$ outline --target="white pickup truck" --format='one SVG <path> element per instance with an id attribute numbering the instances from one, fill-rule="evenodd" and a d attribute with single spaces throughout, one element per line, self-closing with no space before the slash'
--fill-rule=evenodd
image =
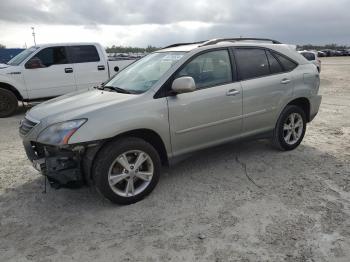
<path id="1" fill-rule="evenodd" d="M 106 53 L 100 44 L 96 43 L 63 43 L 58 44 L 44 44 L 28 48 L 13 58 L 6 64 L 0 64 L 0 117 L 6 117 L 11 115 L 17 110 L 18 102 L 31 102 L 44 100 L 78 90 L 87 90 L 106 81 L 121 69 L 133 62 L 134 60 L 130 60 L 108 61 Z"/>

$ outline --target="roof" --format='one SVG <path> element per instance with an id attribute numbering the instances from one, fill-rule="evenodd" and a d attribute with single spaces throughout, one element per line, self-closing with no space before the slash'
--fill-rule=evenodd
<path id="1" fill-rule="evenodd" d="M 186 45 L 172 46 L 156 51 L 159 52 L 167 52 L 171 51 L 175 52 L 180 51 L 184 52 L 188 52 L 201 46 L 199 45 L 201 44 L 184 44 Z"/>
<path id="2" fill-rule="evenodd" d="M 269 42 L 274 45 L 278 45 L 281 44 L 280 42 L 272 39 L 260 38 L 216 38 L 218 39 L 213 39 L 199 42 L 189 43 L 180 43 L 171 45 L 164 48 L 159 51 L 182 51 L 187 52 L 193 50 L 197 48 L 204 47 L 208 46 L 213 47 L 213 45 L 222 45 L 233 46 L 242 45 L 243 41 L 245 46 L 247 43 L 249 46 L 249 43 L 255 45 L 260 45 L 264 43 Z"/>
<path id="3" fill-rule="evenodd" d="M 64 43 L 51 43 L 37 44 L 36 47 L 40 48 L 44 47 L 57 46 L 64 46 L 81 45 L 96 45 L 100 46 L 100 44 L 96 42 L 66 42 Z"/>
<path id="4" fill-rule="evenodd" d="M 300 53 L 312 53 L 317 54 L 317 51 L 309 50 L 303 50 L 301 51 L 297 51 Z"/>
<path id="5" fill-rule="evenodd" d="M 180 51 L 185 52 L 189 52 L 195 50 L 206 50 L 211 49 L 215 47 L 227 47 L 231 46 L 242 47 L 242 46 L 247 47 L 251 46 L 252 47 L 261 47 L 271 49 L 284 54 L 301 64 L 305 63 L 304 57 L 299 54 L 296 50 L 296 46 L 294 45 L 283 44 L 277 41 L 268 39 L 264 39 L 252 38 L 250 39 L 246 38 L 242 39 L 236 38 L 232 38 L 230 39 L 216 39 L 205 41 L 193 43 L 177 44 L 172 45 L 163 49 L 156 51 L 157 52 L 178 52 Z"/>

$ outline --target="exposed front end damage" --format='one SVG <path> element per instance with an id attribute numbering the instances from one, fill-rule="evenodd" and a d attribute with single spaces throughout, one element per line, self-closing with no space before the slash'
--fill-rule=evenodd
<path id="1" fill-rule="evenodd" d="M 93 158 L 101 144 L 100 142 L 79 144 L 75 145 L 68 145 L 56 146 L 46 145 L 35 142 L 24 143 L 24 144 L 27 155 L 33 164 L 33 167 L 42 173 L 48 180 L 50 185 L 56 189 L 61 187 L 76 188 L 90 183 L 90 171 Z"/>

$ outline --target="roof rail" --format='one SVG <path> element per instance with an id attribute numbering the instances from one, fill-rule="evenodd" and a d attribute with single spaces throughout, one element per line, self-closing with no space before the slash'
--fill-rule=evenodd
<path id="1" fill-rule="evenodd" d="M 200 42 L 196 42 L 182 43 L 178 43 L 167 46 L 162 48 L 163 49 L 174 47 L 180 46 L 183 45 L 199 44 L 206 42 L 204 41 L 198 41 Z"/>
<path id="2" fill-rule="evenodd" d="M 215 44 L 221 42 L 230 41 L 228 42 L 243 41 L 260 41 L 271 42 L 274 44 L 280 44 L 282 43 L 276 40 L 264 38 L 219 38 L 217 39 L 212 39 L 204 42 L 201 46 L 205 46 Z"/>

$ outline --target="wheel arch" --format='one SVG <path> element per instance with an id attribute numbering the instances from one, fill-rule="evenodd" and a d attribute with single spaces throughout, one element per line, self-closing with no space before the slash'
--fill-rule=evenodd
<path id="1" fill-rule="evenodd" d="M 158 133 L 150 129 L 136 129 L 124 132 L 103 141 L 96 147 L 88 148 L 83 159 L 82 163 L 82 167 L 84 174 L 83 174 L 85 181 L 89 184 L 91 184 L 92 174 L 92 168 L 94 164 L 97 155 L 108 142 L 114 141 L 120 139 L 124 137 L 136 137 L 144 140 L 152 145 L 158 153 L 161 160 L 162 165 L 169 166 L 169 161 L 166 148 L 164 143 L 162 139 Z"/>
<path id="2" fill-rule="evenodd" d="M 306 116 L 307 122 L 309 122 L 311 121 L 310 112 L 310 102 L 308 98 L 304 97 L 301 97 L 294 99 L 287 104 L 286 106 L 291 105 L 295 105 L 299 107 L 304 111 Z"/>
<path id="3" fill-rule="evenodd" d="M 23 101 L 23 98 L 19 91 L 13 86 L 9 84 L 4 82 L 0 82 L 0 88 L 2 88 L 10 91 L 15 94 L 15 95 L 17 99 L 17 100 L 22 101 Z"/>
<path id="4" fill-rule="evenodd" d="M 116 135 L 113 139 L 113 140 L 122 138 L 123 137 L 136 137 L 144 140 L 149 143 L 155 148 L 159 155 L 161 159 L 161 161 L 163 165 L 167 165 L 169 164 L 168 159 L 166 148 L 164 143 L 162 139 L 158 133 L 150 129 L 136 129 L 134 130 L 129 131 Z"/>

